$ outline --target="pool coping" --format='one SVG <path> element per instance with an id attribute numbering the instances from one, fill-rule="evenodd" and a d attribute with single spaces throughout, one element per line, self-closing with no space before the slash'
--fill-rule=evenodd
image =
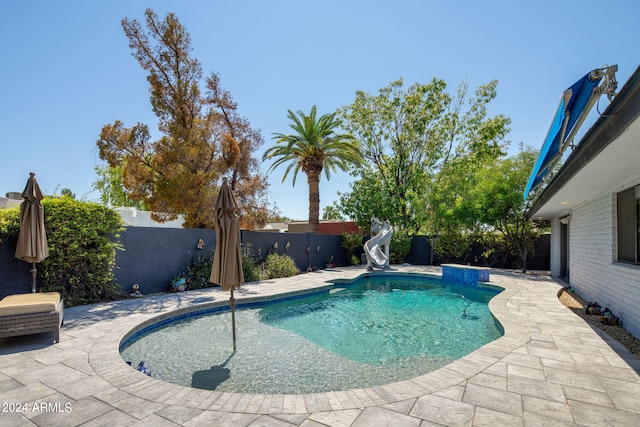
<path id="1" fill-rule="evenodd" d="M 117 322 L 94 344 L 89 353 L 89 365 L 101 377 L 116 388 L 147 401 L 199 409 L 235 412 L 240 408 L 242 413 L 265 414 L 264 399 L 262 404 L 251 406 L 251 402 L 259 400 L 255 396 L 268 396 L 290 402 L 283 407 L 287 413 L 307 413 L 307 402 L 321 402 L 324 409 L 355 409 L 394 403 L 447 389 L 485 370 L 530 340 L 530 336 L 526 328 L 508 312 L 507 302 L 518 290 L 488 282 L 504 290 L 491 299 L 489 306 L 491 312 L 504 329 L 504 335 L 467 355 L 435 371 L 413 378 L 378 386 L 337 391 L 302 394 L 261 395 L 200 389 L 164 382 L 137 371 L 125 363 L 119 353 L 121 343 L 136 332 L 154 323 L 174 317 L 180 313 L 192 313 L 200 310 L 228 306 L 228 300 L 209 301 L 142 317 L 133 328 L 127 323 Z M 236 296 L 237 305 L 274 300 L 331 289 L 334 284 L 310 286 L 293 291 L 256 296 Z M 354 280 L 363 275 L 399 274 L 439 276 L 437 273 L 417 272 L 359 272 L 357 276 L 344 280 Z M 246 406 L 239 403 L 246 402 Z"/>

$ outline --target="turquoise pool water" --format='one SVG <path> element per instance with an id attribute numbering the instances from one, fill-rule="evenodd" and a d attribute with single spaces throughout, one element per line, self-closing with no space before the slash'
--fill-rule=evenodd
<path id="1" fill-rule="evenodd" d="M 433 371 L 500 337 L 503 333 L 488 309 L 487 302 L 499 292 L 491 289 L 475 289 L 446 284 L 434 276 L 373 275 L 358 280 L 351 284 L 338 284 L 330 292 L 236 311 L 237 353 L 232 353 L 230 316 L 228 312 L 190 317 L 137 336 L 120 349 L 123 359 L 132 361 L 135 367 L 141 359 L 156 378 L 190 387 L 249 393 L 296 394 L 370 387 L 414 377 Z"/>

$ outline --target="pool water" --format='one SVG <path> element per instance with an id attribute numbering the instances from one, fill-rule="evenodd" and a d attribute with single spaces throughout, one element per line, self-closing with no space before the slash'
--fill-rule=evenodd
<path id="1" fill-rule="evenodd" d="M 498 293 L 494 290 L 469 288 L 446 284 L 436 277 L 426 276 L 373 275 L 348 285 L 338 285 L 328 293 L 270 304 L 260 308 L 236 310 L 237 353 L 232 352 L 230 312 L 190 317 L 141 335 L 121 349 L 122 358 L 136 364 L 142 359 L 155 378 L 186 386 L 223 391 L 274 394 L 294 394 L 333 391 L 375 386 L 423 375 L 460 358 L 502 335 L 501 329 L 488 310 L 488 301 Z"/>

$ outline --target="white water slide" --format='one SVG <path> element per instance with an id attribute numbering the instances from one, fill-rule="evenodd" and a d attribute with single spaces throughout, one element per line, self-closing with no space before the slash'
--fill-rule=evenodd
<path id="1" fill-rule="evenodd" d="M 364 249 L 367 259 L 368 265 L 367 269 L 371 270 L 373 266 L 380 268 L 387 268 L 389 265 L 389 246 L 392 234 L 393 234 L 393 229 L 389 222 L 390 221 L 385 221 L 380 229 L 380 232 L 364 243 Z M 385 247 L 385 252 L 380 248 Z"/>

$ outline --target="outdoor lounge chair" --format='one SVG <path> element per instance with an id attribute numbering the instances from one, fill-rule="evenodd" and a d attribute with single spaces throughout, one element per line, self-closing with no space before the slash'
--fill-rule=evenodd
<path id="1" fill-rule="evenodd" d="M 44 293 L 36 293 L 12 295 L 6 297 L 0 301 L 0 338 L 13 336 L 35 334 L 49 331 L 53 332 L 55 343 L 59 342 L 60 338 L 60 328 L 63 322 L 63 311 L 64 305 L 63 300 L 58 292 L 46 292 Z"/>

